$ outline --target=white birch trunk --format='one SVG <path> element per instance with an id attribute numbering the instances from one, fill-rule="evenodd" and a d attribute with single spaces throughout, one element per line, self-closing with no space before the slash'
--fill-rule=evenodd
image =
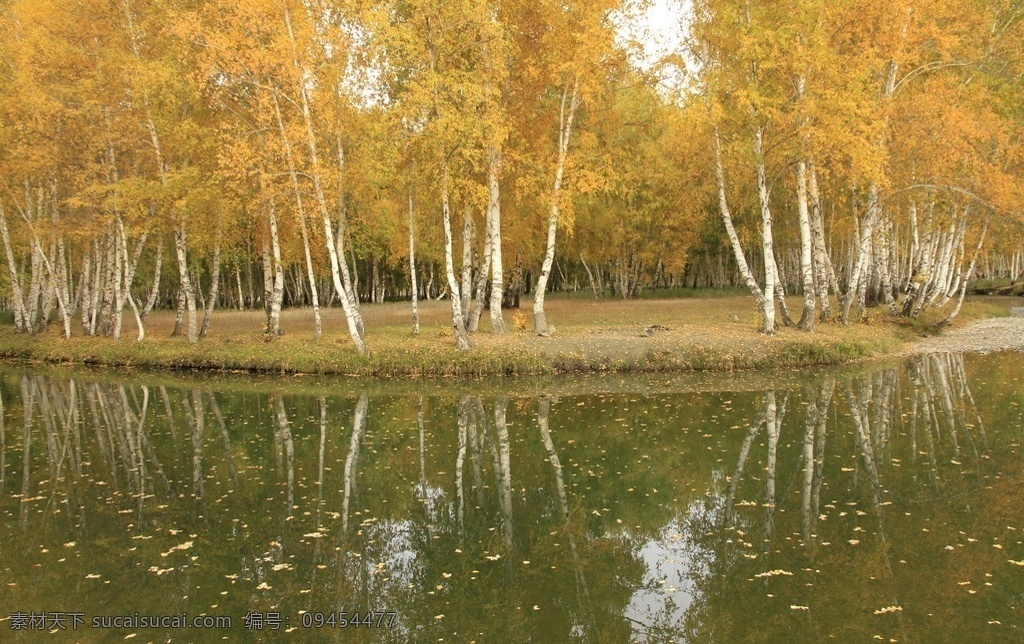
<path id="1" fill-rule="evenodd" d="M 459 350 L 469 350 L 471 346 L 465 326 L 461 305 L 461 297 L 454 269 L 452 232 L 451 228 L 449 194 L 449 180 L 446 160 L 442 160 L 442 206 L 443 226 L 445 238 L 445 267 L 452 313 L 452 323 L 456 347 Z"/>
<path id="2" fill-rule="evenodd" d="M 40 242 L 36 232 L 32 230 L 35 245 L 38 251 L 44 266 L 54 284 L 54 289 L 63 323 L 63 334 L 66 339 L 71 337 L 71 319 L 72 313 L 69 309 L 66 297 L 59 285 L 56 284 L 57 278 L 56 274 L 51 262 L 42 251 Z"/>
<path id="3" fill-rule="evenodd" d="M 158 297 L 162 272 L 163 252 L 163 237 L 159 236 L 157 243 L 154 271 L 153 285 L 146 303 L 141 314 L 141 320 L 144 322 L 154 307 Z"/>
<path id="4" fill-rule="evenodd" d="M 91 244 L 87 243 L 83 251 L 82 268 L 80 280 L 80 309 L 83 332 L 87 337 L 92 335 L 90 326 L 92 295 L 91 283 L 92 259 Z"/>
<path id="5" fill-rule="evenodd" d="M 98 238 L 93 238 L 92 250 L 94 257 L 93 285 L 91 291 L 90 315 L 88 336 L 96 336 L 101 294 L 101 278 L 104 268 L 103 256 L 100 252 L 100 242 Z"/>
<path id="6" fill-rule="evenodd" d="M 30 329 L 30 333 L 34 333 L 39 312 L 39 304 L 43 273 L 44 271 L 42 263 L 42 250 L 37 244 L 30 244 L 31 248 L 30 255 L 31 274 L 30 279 L 28 297 L 26 304 L 26 323 Z"/>
<path id="7" fill-rule="evenodd" d="M 137 257 L 134 264 L 130 261 L 128 254 L 128 249 L 127 238 L 122 220 L 119 215 L 117 219 L 118 232 L 121 242 L 121 246 L 124 257 L 124 293 L 132 309 L 137 325 L 137 342 L 142 342 L 145 336 L 144 323 L 131 291 L 131 286 L 138 259 Z M 142 245 L 145 239 L 145 234 L 139 244 L 137 255 L 141 252 Z M 120 330 L 118 327 L 118 335 Z"/>
<path id="8" fill-rule="evenodd" d="M 270 307 L 272 296 L 274 271 L 271 263 L 269 242 L 265 239 L 262 242 L 262 252 L 263 302 L 264 310 L 267 320 L 265 328 L 265 333 L 269 335 L 271 326 L 270 319 L 270 315 L 271 311 Z"/>
<path id="9" fill-rule="evenodd" d="M 484 300 L 486 293 L 487 278 L 490 270 L 492 256 L 491 235 L 492 231 L 489 220 L 489 210 L 485 227 L 484 253 L 482 263 L 478 270 L 478 274 L 475 289 L 475 298 L 469 318 L 468 332 L 477 332 L 484 305 Z"/>
<path id="10" fill-rule="evenodd" d="M 774 260 L 774 250 L 772 226 L 772 217 L 769 202 L 769 194 L 764 163 L 763 146 L 763 127 L 757 127 L 754 132 L 754 139 L 753 146 L 755 167 L 758 183 L 758 190 L 762 223 L 762 243 L 765 265 L 765 277 L 764 296 L 761 303 L 762 321 L 762 333 L 769 335 L 773 334 L 777 329 L 775 318 L 775 296 L 777 272 Z"/>
<path id="11" fill-rule="evenodd" d="M 269 325 L 268 332 L 272 338 L 281 335 L 280 321 L 284 290 L 284 274 L 281 259 L 281 254 L 276 214 L 273 204 L 270 204 L 268 216 L 272 255 L 271 256 L 273 277 L 269 308 Z"/>
<path id="12" fill-rule="evenodd" d="M 800 263 L 804 298 L 803 309 L 798 327 L 806 331 L 813 331 L 815 326 L 816 308 L 812 251 L 813 244 L 807 193 L 807 164 L 802 158 L 797 165 L 797 199 L 800 234 Z"/>
<path id="13" fill-rule="evenodd" d="M 309 240 L 308 230 L 304 214 L 300 212 L 299 216 L 300 230 L 302 239 L 308 284 L 309 284 L 311 304 L 313 309 L 315 326 L 314 331 L 314 338 L 319 339 L 322 333 L 322 319 L 320 314 L 319 299 Z"/>
<path id="14" fill-rule="evenodd" d="M 872 238 L 878 215 L 878 190 L 876 185 L 872 184 L 869 190 L 869 197 L 866 214 L 861 226 L 856 258 L 848 279 L 847 290 L 843 298 L 841 308 L 841 322 L 847 325 L 849 312 L 856 297 L 861 288 L 862 273 L 871 248 Z"/>
<path id="15" fill-rule="evenodd" d="M 12 294 L 12 302 L 14 309 L 15 331 L 32 333 L 33 329 L 28 321 L 22 289 L 16 261 L 12 248 L 4 210 L 2 200 L 0 200 L 0 234 L 2 238 L 8 269 Z"/>
<path id="16" fill-rule="evenodd" d="M 203 320 L 199 334 L 199 338 L 204 338 L 208 332 L 216 302 L 218 298 L 220 278 L 221 251 L 222 229 L 222 222 L 219 218 L 212 264 L 210 292 L 207 301 Z"/>
<path id="17" fill-rule="evenodd" d="M 748 264 L 737 234 L 734 227 L 726 194 L 724 171 L 721 156 L 721 148 L 719 132 L 716 126 L 713 135 L 713 147 L 715 158 L 715 168 L 717 189 L 720 212 L 737 263 L 737 267 L 746 284 L 754 297 L 763 317 L 765 295 L 759 286 Z M 768 326 L 768 320 L 762 319 L 762 330 Z M 770 322 L 774 330 L 774 317 Z"/>
<path id="18" fill-rule="evenodd" d="M 848 323 L 849 312 L 854 300 L 858 294 L 862 293 L 865 285 L 862 273 L 866 265 L 867 255 L 870 250 L 875 227 L 879 220 L 881 213 L 881 197 L 877 183 L 872 181 L 870 185 L 866 215 L 861 227 L 856 260 L 849 274 L 849 281 L 847 287 L 847 291 L 842 300 L 841 311 L 841 320 L 844 325 Z M 883 101 L 887 103 L 891 98 L 895 89 L 896 77 L 898 65 L 894 60 L 890 60 L 887 64 L 884 84 L 882 94 Z"/>
<path id="19" fill-rule="evenodd" d="M 499 176 L 501 161 L 501 151 L 491 146 L 489 150 L 488 177 L 489 197 L 489 215 L 488 222 L 491 229 L 490 233 L 491 245 L 491 285 L 490 308 L 491 332 L 498 335 L 507 333 L 503 318 L 502 305 L 504 290 L 502 256 L 502 248 L 500 214 L 500 195 Z"/>
<path id="20" fill-rule="evenodd" d="M 344 184 L 341 183 L 338 189 L 338 219 L 335 237 L 336 241 L 335 251 L 339 260 L 339 268 L 341 272 L 342 282 L 347 292 L 351 307 L 353 311 L 358 333 L 361 338 L 365 338 L 365 331 L 358 294 L 358 289 L 355 258 L 353 246 L 352 250 L 352 258 L 353 264 L 351 273 L 345 259 L 344 240 L 347 230 L 347 217 Z M 339 182 L 344 182 L 344 149 L 340 133 L 337 137 L 338 172 Z"/>
<path id="21" fill-rule="evenodd" d="M 184 302 L 188 318 L 188 327 L 187 336 L 189 344 L 197 343 L 196 310 L 195 294 L 187 266 L 187 245 L 186 234 L 183 222 L 179 220 L 176 224 L 174 230 L 175 250 L 179 273 L 179 289 L 184 295 Z"/>
<path id="22" fill-rule="evenodd" d="M 285 8 L 284 16 L 292 49 L 293 59 L 296 70 L 300 72 L 300 77 L 298 90 L 303 118 L 306 129 L 306 143 L 310 155 L 311 169 L 310 175 L 314 188 L 314 192 L 321 216 L 325 234 L 325 240 L 330 258 L 335 289 L 340 297 L 351 337 L 360 355 L 366 353 L 361 315 L 357 307 L 353 305 L 354 294 L 342 283 L 341 270 L 347 272 L 347 266 L 341 266 L 345 261 L 339 259 L 332 226 L 323 188 L 316 144 L 316 140 L 306 87 L 307 71 L 300 63 L 289 10 Z"/>
<path id="23" fill-rule="evenodd" d="M 551 195 L 545 256 L 542 265 L 541 272 L 536 283 L 533 310 L 534 314 L 535 332 L 538 336 L 547 337 L 549 333 L 544 306 L 544 300 L 548 281 L 554 260 L 561 194 L 564 170 L 575 114 L 579 104 L 579 78 L 574 76 L 571 91 L 567 82 L 563 87 L 560 104 L 559 123 L 559 138 L 555 176 Z"/>
<path id="24" fill-rule="evenodd" d="M 285 152 L 289 174 L 294 192 L 297 209 L 296 213 L 299 222 L 307 271 L 307 275 L 311 296 L 315 324 L 314 337 L 320 339 L 322 332 L 322 319 L 320 314 L 319 299 L 311 253 L 305 211 L 297 173 L 289 139 L 285 130 L 276 92 L 272 96 L 279 132 Z"/>
<path id="25" fill-rule="evenodd" d="M 245 307 L 245 301 L 243 295 L 240 267 L 237 262 L 235 265 L 235 273 L 236 289 L 238 301 L 238 311 L 243 311 Z"/>
<path id="26" fill-rule="evenodd" d="M 462 236 L 463 242 L 461 283 L 462 311 L 465 324 L 468 326 L 472 301 L 472 270 L 473 250 L 472 246 L 474 226 L 473 225 L 472 208 L 468 203 L 464 210 L 464 220 Z"/>
<path id="27" fill-rule="evenodd" d="M 907 291 L 914 276 L 914 272 L 918 266 L 920 253 L 920 245 L 919 228 L 916 201 L 912 201 L 909 208 L 909 214 L 911 230 L 911 243 L 910 254 L 908 260 L 908 265 L 907 276 L 905 282 L 902 286 L 902 290 Z"/>
<path id="28" fill-rule="evenodd" d="M 413 193 L 412 188 L 409 192 L 408 203 L 409 233 L 409 257 L 410 273 L 411 295 L 411 308 L 413 324 L 413 335 L 419 334 L 418 293 L 417 273 L 416 269 L 415 248 L 414 210 Z"/>

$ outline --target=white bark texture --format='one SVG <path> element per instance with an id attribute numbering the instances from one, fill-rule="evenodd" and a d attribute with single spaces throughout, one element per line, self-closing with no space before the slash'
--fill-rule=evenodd
<path id="1" fill-rule="evenodd" d="M 306 129 L 306 140 L 311 166 L 309 174 L 314 187 L 314 192 L 323 223 L 326 244 L 331 263 L 334 286 L 340 297 L 350 335 L 357 350 L 361 355 L 366 353 L 362 321 L 358 306 L 353 304 L 354 295 L 349 279 L 342 283 L 341 272 L 349 273 L 347 266 L 338 256 L 338 247 L 335 242 L 333 227 L 331 223 L 322 180 L 316 141 L 306 84 L 308 76 L 307 71 L 299 61 L 297 45 L 292 27 L 290 13 L 286 7 L 284 14 L 296 70 L 300 72 L 299 77 L 298 90 L 303 119 Z"/>
<path id="2" fill-rule="evenodd" d="M 408 201 L 409 235 L 409 257 L 410 273 L 411 295 L 411 308 L 413 324 L 413 335 L 418 334 L 420 329 L 418 307 L 418 287 L 415 252 L 414 202 L 412 189 L 410 189 Z"/>
<path id="3" fill-rule="evenodd" d="M 12 294 L 12 302 L 14 310 L 16 332 L 25 332 L 32 333 L 32 328 L 28 321 L 20 278 L 15 257 L 13 252 L 2 201 L 0 201 L 0 235 L 3 241 L 5 256 L 7 262 Z"/>
<path id="4" fill-rule="evenodd" d="M 770 335 L 776 331 L 777 327 L 775 319 L 775 296 L 777 269 L 774 265 L 774 249 L 772 223 L 772 216 L 769 203 L 769 193 L 767 183 L 763 151 L 763 127 L 758 127 L 754 133 L 754 159 L 758 185 L 758 189 L 762 222 L 762 245 L 765 262 L 765 274 L 764 297 L 761 303 L 762 327 L 762 333 Z"/>
<path id="5" fill-rule="evenodd" d="M 500 196 L 499 176 L 501 161 L 501 151 L 491 146 L 489 150 L 488 176 L 489 198 L 489 215 L 488 222 L 490 227 L 491 251 L 491 285 L 490 308 L 491 332 L 495 334 L 505 334 L 506 330 L 502 312 L 502 303 L 504 291 L 502 255 Z"/>
<path id="6" fill-rule="evenodd" d="M 763 315 L 765 295 L 758 284 L 748 264 L 739 239 L 734 227 L 726 193 L 724 170 L 722 162 L 720 137 L 717 128 L 715 128 L 713 138 L 713 149 L 715 157 L 715 170 L 720 213 L 737 263 L 737 267 L 746 284 L 753 295 Z"/>
<path id="7" fill-rule="evenodd" d="M 469 350 L 471 346 L 465 326 L 461 305 L 460 287 L 454 271 L 453 246 L 450 212 L 449 191 L 449 179 L 447 169 L 447 164 L 443 162 L 442 177 L 442 207 L 443 225 L 445 240 L 445 268 L 451 305 L 453 330 L 456 348 L 460 350 Z"/>
<path id="8" fill-rule="evenodd" d="M 797 165 L 797 199 L 800 236 L 800 264 L 804 299 L 803 309 L 799 323 L 800 328 L 807 331 L 813 331 L 815 326 L 816 302 L 814 283 L 812 248 L 813 244 L 807 190 L 807 164 L 802 158 Z"/>
<path id="9" fill-rule="evenodd" d="M 540 275 L 536 283 L 533 306 L 535 333 L 540 336 L 548 336 L 549 332 L 544 305 L 546 290 L 555 255 L 555 246 L 559 215 L 559 209 L 565 165 L 575 114 L 579 104 L 579 78 L 574 76 L 571 91 L 567 82 L 563 87 L 560 105 L 559 122 L 559 138 L 555 176 L 550 199 L 546 249 Z"/>

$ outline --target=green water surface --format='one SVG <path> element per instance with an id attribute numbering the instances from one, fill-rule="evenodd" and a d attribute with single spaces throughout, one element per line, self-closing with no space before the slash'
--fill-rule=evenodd
<path id="1" fill-rule="evenodd" d="M 632 376 L 466 382 L 335 380 L 287 377 L 181 377 L 0 367 L 0 641 L 300 641 L 611 642 L 1024 641 L 1024 461 L 1024 356 L 1016 352 L 985 356 L 931 355 L 900 364 L 830 373 L 690 378 Z M 231 619 L 212 628 L 142 627 L 132 619 L 158 617 Z"/>

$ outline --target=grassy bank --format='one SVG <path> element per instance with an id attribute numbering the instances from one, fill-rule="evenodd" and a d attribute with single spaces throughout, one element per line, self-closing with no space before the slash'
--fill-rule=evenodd
<path id="1" fill-rule="evenodd" d="M 486 313 L 472 351 L 458 353 L 452 345 L 447 302 L 421 302 L 421 333 L 412 336 L 408 303 L 363 305 L 370 355 L 360 357 L 351 345 L 339 309 L 324 310 L 324 334 L 318 341 L 312 338 L 313 321 L 311 310 L 285 311 L 281 320 L 285 335 L 270 342 L 264 336 L 262 311 L 217 311 L 208 337 L 191 347 L 183 338 L 170 338 L 174 314 L 157 311 L 147 323 L 145 342 L 137 343 L 134 322 L 126 315 L 122 341 L 82 337 L 78 327 L 70 340 L 61 339 L 57 325 L 33 337 L 14 333 L 11 326 L 0 327 L 0 357 L 60 364 L 74 363 L 101 366 L 375 376 L 466 376 L 544 374 L 572 372 L 651 372 L 761 370 L 838 364 L 892 354 L 927 328 L 928 320 L 911 325 L 890 319 L 880 311 L 870 311 L 867 325 L 820 324 L 813 334 L 783 327 L 773 338 L 757 333 L 757 317 L 750 297 L 724 296 L 708 298 L 654 299 L 627 302 L 555 298 L 548 301 L 548 318 L 558 326 L 552 338 L 537 338 L 530 331 L 529 301 L 518 311 L 505 311 L 508 335 L 491 336 Z M 956 324 L 1006 313 L 1007 301 L 985 298 L 967 302 Z"/>

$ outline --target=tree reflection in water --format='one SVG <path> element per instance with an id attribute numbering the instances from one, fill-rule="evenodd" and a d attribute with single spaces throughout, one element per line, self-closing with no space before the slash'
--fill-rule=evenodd
<path id="1" fill-rule="evenodd" d="M 250 610 L 278 610 L 298 623 L 300 611 L 396 610 L 396 628 L 363 633 L 371 639 L 447 639 L 574 641 L 709 641 L 763 639 L 1010 637 L 1020 625 L 1014 562 L 1024 560 L 1015 494 L 1024 478 L 1016 453 L 1022 437 L 1020 363 L 1008 357 L 928 355 L 898 366 L 759 389 L 736 381 L 731 391 L 654 386 L 638 378 L 589 384 L 591 393 L 469 384 L 411 394 L 376 385 L 352 392 L 267 385 L 151 382 L 113 383 L 94 377 L 0 371 L 0 552 L 11 606 L 54 611 L 53 601 L 96 613 L 166 610 L 243 614 Z"/>

